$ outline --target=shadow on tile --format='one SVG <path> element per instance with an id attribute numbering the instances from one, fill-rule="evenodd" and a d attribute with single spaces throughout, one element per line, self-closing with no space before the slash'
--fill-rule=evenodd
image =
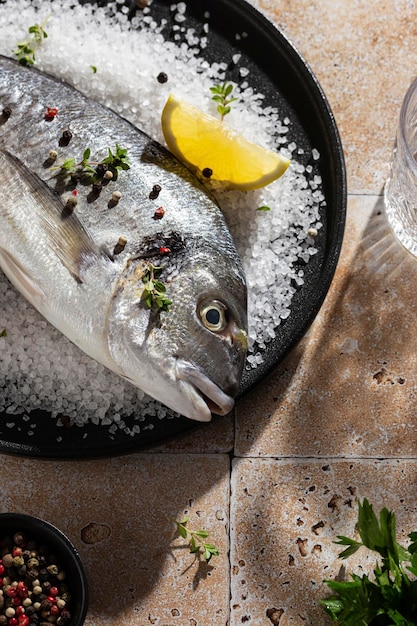
<path id="1" fill-rule="evenodd" d="M 138 624 L 170 623 L 176 615 L 182 623 L 201 622 L 203 616 L 209 616 L 209 622 L 220 625 L 227 621 L 229 603 L 228 521 L 230 462 L 227 455 L 159 455 L 140 454 L 106 460 L 53 463 L 11 457 L 7 459 L 9 479 L 2 489 L 2 511 L 18 510 L 40 516 L 62 529 L 73 542 L 85 565 L 90 591 L 89 610 L 85 626 L 133 626 Z M 189 526 L 194 529 L 207 528 L 210 532 L 210 538 L 220 550 L 220 555 L 208 566 L 189 552 L 188 542 L 176 535 L 174 520 L 181 518 L 187 513 L 190 517 Z"/>
<path id="2" fill-rule="evenodd" d="M 382 198 L 354 196 L 349 201 L 347 230 L 338 269 L 325 303 L 307 335 L 272 375 L 237 406 L 236 456 L 358 456 L 381 457 L 415 456 L 417 448 L 417 426 L 415 421 L 416 391 L 414 382 L 416 365 L 415 346 L 417 303 L 414 286 L 417 281 L 417 261 L 396 242 L 387 223 Z"/>
<path id="3" fill-rule="evenodd" d="M 232 577 L 231 626 L 237 626 L 242 623 L 291 625 L 306 624 L 317 626 L 329 626 L 332 622 L 319 605 L 320 599 L 331 595 L 324 580 L 362 572 L 370 573 L 375 566 L 375 555 L 364 548 L 344 562 L 337 557 L 343 548 L 333 543 L 339 534 L 359 539 L 355 526 L 358 512 L 357 499 L 368 498 L 377 513 L 385 506 L 396 514 L 398 542 L 408 546 L 407 534 L 415 530 L 416 503 L 415 496 L 417 469 L 415 460 L 324 460 L 306 459 L 237 459 L 234 464 L 231 484 L 234 496 L 231 513 L 231 557 Z"/>

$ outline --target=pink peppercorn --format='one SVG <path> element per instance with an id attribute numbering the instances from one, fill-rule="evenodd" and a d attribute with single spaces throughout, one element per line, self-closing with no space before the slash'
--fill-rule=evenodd
<path id="1" fill-rule="evenodd" d="M 28 588 L 26 584 L 24 582 L 20 581 L 19 581 L 17 585 L 17 589 L 19 596 L 24 598 L 28 596 Z"/>
<path id="2" fill-rule="evenodd" d="M 48 107 L 45 114 L 45 118 L 43 118 L 47 121 L 52 121 L 56 116 L 58 112 L 58 108 L 54 107 Z"/>
<path id="3" fill-rule="evenodd" d="M 166 247 L 160 247 L 159 250 L 159 254 L 164 255 L 170 254 L 171 252 L 170 248 Z"/>
<path id="4" fill-rule="evenodd" d="M 154 219 L 162 219 L 165 214 L 165 211 L 163 207 L 161 206 L 157 208 L 154 213 Z"/>

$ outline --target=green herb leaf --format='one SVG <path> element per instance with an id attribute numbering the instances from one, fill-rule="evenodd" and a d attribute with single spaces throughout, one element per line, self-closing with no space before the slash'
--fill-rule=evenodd
<path id="1" fill-rule="evenodd" d="M 219 103 L 217 110 L 220 115 L 222 120 L 231 110 L 230 104 L 238 99 L 234 97 L 229 98 L 233 90 L 233 84 L 224 82 L 223 83 L 209 88 L 212 94 L 212 100 Z"/>
<path id="2" fill-rule="evenodd" d="M 339 557 L 343 559 L 347 558 L 356 552 L 363 544 L 352 539 L 342 536 L 338 536 L 339 541 L 334 542 L 340 545 L 346 545 L 349 547 L 343 551 L 344 552 L 339 553 Z"/>
<path id="3" fill-rule="evenodd" d="M 7 331 L 8 330 L 4 329 L 0 332 L 0 337 L 6 337 L 7 335 Z"/>
<path id="4" fill-rule="evenodd" d="M 86 148 L 84 151 L 82 161 L 83 163 L 87 163 L 89 159 L 91 154 L 91 150 L 90 148 Z"/>
<path id="5" fill-rule="evenodd" d="M 97 67 L 93 65 L 90 65 L 90 67 L 92 70 L 95 75 L 97 72 Z"/>
<path id="6" fill-rule="evenodd" d="M 190 553 L 194 554 L 200 552 L 207 563 L 210 561 L 213 556 L 219 556 L 219 552 L 215 545 L 202 541 L 210 535 L 207 530 L 196 530 L 188 529 L 186 525 L 190 518 L 187 515 L 183 520 L 174 522 L 181 537 L 185 539 L 189 538 L 189 545 Z"/>
<path id="7" fill-rule="evenodd" d="M 164 267 L 165 266 L 155 266 L 151 264 L 144 274 L 142 278 L 144 285 L 144 301 L 147 308 L 152 308 L 153 305 L 162 312 L 168 312 L 169 308 L 172 304 L 172 301 L 167 298 L 165 294 L 166 290 L 166 285 L 161 281 L 157 279 L 160 275 Z"/>
<path id="8" fill-rule="evenodd" d="M 271 210 L 269 206 L 264 205 L 259 207 L 258 206 L 257 211 L 264 211 L 266 212 Z"/>
<path id="9" fill-rule="evenodd" d="M 339 556 L 346 559 L 363 546 L 377 553 L 381 562 L 377 562 L 373 573 L 374 581 L 370 580 L 367 575 L 359 576 L 351 573 L 351 581 L 325 581 L 333 595 L 320 601 L 321 606 L 339 626 L 358 626 L 386 624 L 401 626 L 417 626 L 417 581 L 408 579 L 407 570 L 417 576 L 417 532 L 409 535 L 411 542 L 408 550 L 396 542 L 395 515 L 384 507 L 377 518 L 369 501 L 364 498 L 363 503 L 359 503 L 357 524 L 362 543 L 344 536 L 339 536 L 336 544 L 349 546 Z M 408 562 L 410 566 L 403 566 Z"/>
<path id="10" fill-rule="evenodd" d="M 44 39 L 48 36 L 44 28 L 49 15 L 42 24 L 37 24 L 32 25 L 28 28 L 28 32 L 31 36 L 28 40 L 18 43 L 17 47 L 14 51 L 15 56 L 17 56 L 17 60 L 23 65 L 33 65 L 35 62 L 35 54 Z"/>
<path id="11" fill-rule="evenodd" d="M 178 525 L 178 531 L 182 538 L 183 537 L 185 540 L 187 537 L 188 533 L 186 528 L 182 525 Z"/>

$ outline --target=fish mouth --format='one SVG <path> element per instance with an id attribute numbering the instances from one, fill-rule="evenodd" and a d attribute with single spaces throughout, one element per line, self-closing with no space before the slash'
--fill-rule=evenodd
<path id="1" fill-rule="evenodd" d="M 211 420 L 211 413 L 223 416 L 228 414 L 234 408 L 234 399 L 226 393 L 216 384 L 209 378 L 193 365 L 185 361 L 178 360 L 176 366 L 177 379 L 185 392 L 192 406 L 192 411 L 186 416 L 198 421 L 207 422 Z"/>

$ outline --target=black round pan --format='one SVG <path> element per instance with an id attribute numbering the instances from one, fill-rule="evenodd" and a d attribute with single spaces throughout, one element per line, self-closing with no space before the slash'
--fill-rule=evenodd
<path id="1" fill-rule="evenodd" d="M 228 64 L 235 54 L 241 54 L 240 65 L 250 69 L 249 79 L 251 86 L 265 95 L 265 104 L 278 107 L 282 116 L 291 120 L 291 140 L 304 149 L 304 155 L 310 155 L 313 147 L 321 153 L 312 175 L 319 174 L 322 178 L 322 190 L 326 200 L 321 217 L 322 225 L 316 241 L 317 252 L 305 267 L 305 281 L 294 296 L 290 315 L 276 330 L 276 337 L 263 352 L 264 362 L 256 368 L 245 371 L 240 388 L 239 398 L 265 378 L 282 360 L 303 335 L 317 314 L 332 281 L 341 248 L 346 214 L 346 179 L 342 146 L 334 118 L 326 98 L 313 72 L 285 36 L 261 14 L 244 0 L 187 0 L 187 24 L 203 34 L 203 23 L 209 22 L 208 46 L 203 53 L 209 62 L 225 60 Z M 119 430 L 111 436 L 107 427 L 90 424 L 83 427 L 58 427 L 53 419 L 44 411 L 31 412 L 30 417 L 0 414 L 0 452 L 36 457 L 68 459 L 101 457 L 128 453 L 156 445 L 201 427 L 186 418 L 159 419 L 150 417 L 146 423 L 147 428 L 133 437 Z M 171 0 L 154 0 L 151 7 L 156 20 L 166 17 L 165 38 L 173 36 Z M 238 80 L 237 69 L 231 63 L 227 80 Z M 136 9 L 135 2 L 126 2 L 132 16 Z M 131 426 L 135 420 L 126 418 L 126 423 Z"/>

